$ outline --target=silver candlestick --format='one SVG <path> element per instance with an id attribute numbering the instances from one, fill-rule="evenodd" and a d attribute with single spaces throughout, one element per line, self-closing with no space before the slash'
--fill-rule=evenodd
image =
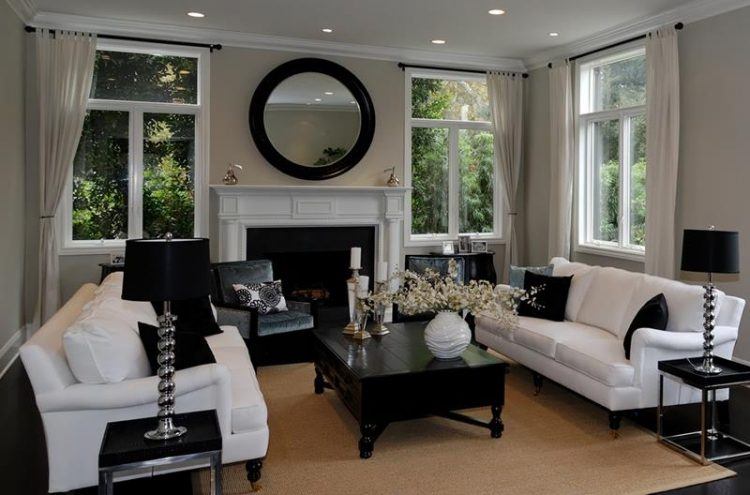
<path id="1" fill-rule="evenodd" d="M 174 321 L 176 317 L 171 314 L 171 301 L 165 301 L 163 315 L 158 318 L 160 326 L 158 330 L 159 340 L 158 345 L 159 353 L 157 360 L 159 367 L 157 373 L 160 379 L 158 386 L 159 394 L 158 402 L 159 410 L 157 415 L 158 421 L 158 426 L 156 430 L 149 431 L 144 434 L 145 438 L 151 440 L 165 440 L 178 437 L 186 433 L 187 429 L 181 426 L 175 426 L 173 422 L 175 411 L 174 407 L 175 401 L 175 385 L 173 378 L 175 370 L 174 366 L 175 356 Z"/>
<path id="2" fill-rule="evenodd" d="M 382 304 L 377 304 L 373 309 L 373 319 L 375 326 L 370 332 L 371 335 L 376 336 L 383 336 L 388 334 L 391 332 L 384 323 L 386 306 Z M 387 289 L 388 282 L 376 282 L 376 292 L 380 292 Z"/>
<path id="3" fill-rule="evenodd" d="M 359 271 L 362 267 L 349 267 L 353 274 L 347 281 L 347 291 L 349 315 L 349 323 L 344 328 L 343 333 L 345 334 L 352 335 L 359 331 L 360 327 L 357 321 L 356 306 L 356 297 L 359 284 Z"/>

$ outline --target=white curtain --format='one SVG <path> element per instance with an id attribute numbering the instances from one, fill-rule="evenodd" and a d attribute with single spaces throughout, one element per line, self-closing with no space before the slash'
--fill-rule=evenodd
<path id="1" fill-rule="evenodd" d="M 675 216 L 678 170 L 679 144 L 679 72 L 677 31 L 672 27 L 666 27 L 649 34 L 646 43 L 647 75 L 647 129 L 646 222 L 645 237 L 646 241 L 645 264 L 645 273 L 671 278 L 675 276 Z"/>
<path id="2" fill-rule="evenodd" d="M 503 280 L 507 281 L 509 264 L 518 264 L 518 244 L 515 225 L 517 214 L 517 192 L 521 172 L 523 135 L 524 91 L 525 81 L 520 74 L 511 74 L 490 72 L 487 75 L 488 91 L 493 123 L 495 159 L 502 178 L 506 202 L 506 241 Z"/>
<path id="3" fill-rule="evenodd" d="M 56 246 L 54 219 L 81 135 L 92 80 L 96 49 L 96 36 L 87 34 L 61 31 L 54 33 L 44 29 L 38 29 L 36 33 L 36 66 L 38 81 L 38 124 L 40 191 L 40 221 L 39 288 L 35 321 L 42 324 L 54 314 L 60 303 L 58 256 Z"/>
<path id="4" fill-rule="evenodd" d="M 571 225 L 573 206 L 574 161 L 574 130 L 571 70 L 570 65 L 567 61 L 549 70 L 550 126 L 550 177 L 549 208 L 548 257 L 570 257 L 571 245 Z"/>

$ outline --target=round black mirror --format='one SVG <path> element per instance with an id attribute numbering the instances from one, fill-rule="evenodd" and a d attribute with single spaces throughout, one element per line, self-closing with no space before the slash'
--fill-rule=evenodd
<path id="1" fill-rule="evenodd" d="M 361 160 L 369 148 L 374 134 L 375 116 L 371 99 L 365 87 L 355 75 L 340 65 L 323 59 L 303 58 L 284 63 L 270 72 L 261 82 L 253 95 L 249 111 L 250 130 L 257 147 L 267 161 L 286 174 L 306 180 L 320 180 L 333 178 L 349 170 Z"/>

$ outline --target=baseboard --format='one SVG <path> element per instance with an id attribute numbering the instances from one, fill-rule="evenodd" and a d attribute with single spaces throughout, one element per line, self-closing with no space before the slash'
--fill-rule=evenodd
<path id="1" fill-rule="evenodd" d="M 0 349 L 0 380 L 15 361 L 19 354 L 19 349 L 25 334 L 25 329 L 23 328 L 15 332 L 7 342 Z"/>

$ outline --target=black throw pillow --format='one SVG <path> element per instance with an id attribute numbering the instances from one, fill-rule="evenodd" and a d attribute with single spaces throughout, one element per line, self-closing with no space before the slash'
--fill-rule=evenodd
<path id="1" fill-rule="evenodd" d="M 667 302 L 663 292 L 652 298 L 643 305 L 635 316 L 629 327 L 624 339 L 623 344 L 626 358 L 630 359 L 631 344 L 633 335 L 638 328 L 651 328 L 661 330 L 665 330 L 667 326 L 669 314 Z"/>
<path id="2" fill-rule="evenodd" d="M 218 334 L 222 332 L 213 314 L 209 296 L 199 298 L 175 301 L 171 302 L 171 310 L 172 314 L 177 316 L 174 322 L 177 333 L 184 332 L 195 333 L 204 336 L 209 336 Z M 151 302 L 158 316 L 163 314 L 163 302 Z"/>
<path id="3" fill-rule="evenodd" d="M 175 369 L 179 370 L 201 365 L 215 363 L 215 358 L 204 336 L 195 333 L 185 332 L 175 332 Z M 157 361 L 159 336 L 158 335 L 158 327 L 141 322 L 138 322 L 140 338 L 142 342 L 152 370 L 152 374 L 156 374 L 159 366 Z"/>
<path id="4" fill-rule="evenodd" d="M 518 307 L 518 315 L 525 316 L 540 318 L 555 321 L 563 321 L 565 317 L 565 312 L 571 281 L 573 276 L 559 277 L 538 274 L 530 271 L 526 271 L 524 281 L 524 290 L 529 291 L 533 288 L 537 288 L 533 304 L 522 300 Z"/>

